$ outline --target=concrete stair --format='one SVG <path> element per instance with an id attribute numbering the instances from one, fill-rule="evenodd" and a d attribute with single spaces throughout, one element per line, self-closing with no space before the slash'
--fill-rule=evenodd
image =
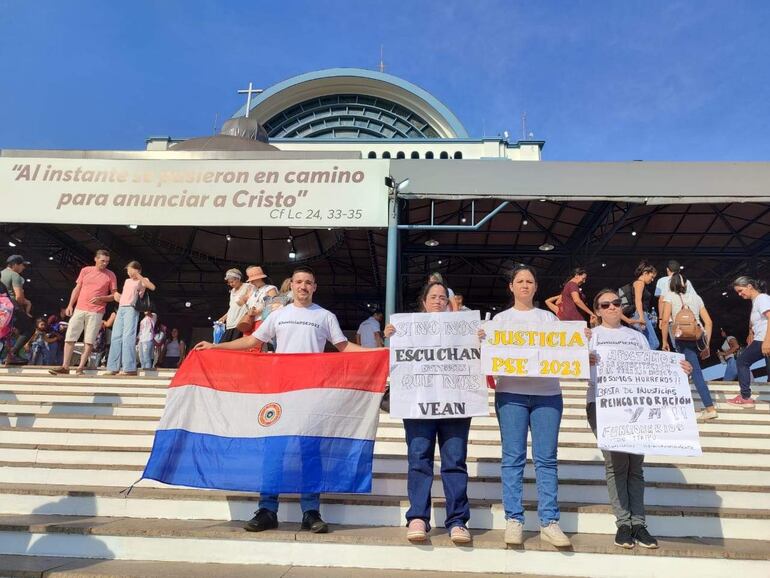
<path id="1" fill-rule="evenodd" d="M 296 495 L 283 499 L 280 530 L 255 535 L 241 531 L 241 522 L 252 517 L 258 497 L 253 494 L 172 487 L 149 481 L 139 482 L 128 496 L 120 492 L 138 479 L 148 458 L 154 431 L 163 408 L 170 371 L 140 377 L 50 376 L 41 368 L 0 370 L 0 554 L 13 561 L 22 556 L 43 560 L 53 557 L 146 561 L 319 566 L 496 573 L 511 572 L 574 576 L 656 576 L 684 575 L 721 576 L 727 571 L 744 572 L 746 576 L 770 576 L 770 473 L 770 385 L 757 385 L 759 403 L 753 409 L 736 408 L 724 403 L 738 391 L 735 384 L 715 382 L 710 385 L 721 417 L 700 427 L 704 456 L 697 458 L 650 457 L 646 464 L 648 524 L 652 533 L 662 539 L 657 551 L 623 551 L 612 544 L 615 520 L 607 503 L 603 461 L 585 419 L 585 383 L 564 382 L 565 410 L 560 436 L 559 465 L 562 528 L 573 536 L 574 550 L 559 553 L 532 533 L 521 550 L 505 549 L 501 538 L 505 522 L 501 504 L 499 431 L 494 416 L 473 419 L 469 448 L 472 548 L 454 548 L 441 530 L 434 530 L 429 546 L 415 547 L 404 542 L 403 521 L 408 505 L 406 494 L 406 451 L 402 423 L 382 413 L 375 448 L 373 494 L 323 496 L 322 514 L 333 526 L 332 534 L 320 536 L 297 531 L 301 515 Z M 526 530 L 537 531 L 534 472 L 530 463 L 525 473 Z M 443 490 L 437 474 L 434 484 L 434 525 L 443 525 Z M 633 556 L 634 564 L 618 564 L 622 556 Z M 0 577 L 6 571 L 0 555 Z"/>

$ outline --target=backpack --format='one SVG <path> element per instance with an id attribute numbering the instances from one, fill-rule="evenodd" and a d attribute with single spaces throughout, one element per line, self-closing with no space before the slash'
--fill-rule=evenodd
<path id="1" fill-rule="evenodd" d="M 621 308 L 623 315 L 630 318 L 635 312 L 634 291 L 632 282 L 619 288 L 617 292 L 619 297 L 621 300 Z"/>
<path id="2" fill-rule="evenodd" d="M 693 311 L 685 304 L 681 294 L 679 296 L 682 306 L 681 310 L 677 313 L 673 321 L 672 328 L 672 334 L 676 340 L 689 341 L 697 341 L 702 337 L 704 332 Z"/>
<path id="3" fill-rule="evenodd" d="M 0 339 L 3 339 L 11 333 L 13 326 L 13 319 L 15 307 L 14 302 L 12 301 L 5 285 L 0 282 Z"/>

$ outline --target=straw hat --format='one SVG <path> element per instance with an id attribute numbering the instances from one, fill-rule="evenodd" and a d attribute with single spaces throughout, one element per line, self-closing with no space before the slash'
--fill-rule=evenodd
<path id="1" fill-rule="evenodd" d="M 264 272 L 261 266 L 255 266 L 247 269 L 247 281 L 250 282 L 255 280 L 267 278 L 267 276 Z"/>

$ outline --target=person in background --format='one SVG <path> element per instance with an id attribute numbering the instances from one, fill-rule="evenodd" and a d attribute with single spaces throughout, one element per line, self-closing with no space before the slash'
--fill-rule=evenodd
<path id="1" fill-rule="evenodd" d="M 376 348 L 383 347 L 384 343 L 382 335 L 381 324 L 384 319 L 383 313 L 379 310 L 375 310 L 370 317 L 365 320 L 360 324 L 355 337 L 355 343 L 366 348 Z"/>
<path id="2" fill-rule="evenodd" d="M 279 291 L 279 295 L 280 301 L 284 306 L 289 304 L 293 302 L 293 294 L 291 284 L 291 278 L 286 278 L 282 283 Z"/>
<path id="3" fill-rule="evenodd" d="M 431 272 L 428 276 L 426 284 L 435 283 L 441 283 L 445 285 L 447 289 L 449 296 L 449 301 L 447 304 L 446 311 L 457 311 L 458 307 L 455 298 L 455 294 L 453 290 L 446 285 L 446 281 L 444 280 L 443 275 L 439 272 Z M 418 302 L 418 309 L 421 305 Z"/>
<path id="4" fill-rule="evenodd" d="M 101 365 L 103 360 L 110 355 L 109 353 L 113 330 L 112 331 L 117 315 L 116 311 L 112 311 L 106 320 L 102 320 L 102 325 L 94 345 L 92 354 L 93 362 L 92 367 L 97 370 Z"/>
<path id="5" fill-rule="evenodd" d="M 180 365 L 186 354 L 186 345 L 184 341 L 180 339 L 179 330 L 172 327 L 170 337 L 166 344 L 166 352 L 161 367 L 168 368 L 178 368 Z"/>
<path id="6" fill-rule="evenodd" d="M 728 333 L 725 328 L 720 328 L 720 335 L 724 341 L 717 353 L 720 362 L 726 365 L 723 381 L 735 381 L 737 377 L 737 370 L 736 357 L 740 349 L 740 345 L 736 337 Z"/>
<path id="7" fill-rule="evenodd" d="M 118 299 L 118 308 L 111 336 L 106 375 L 115 375 L 122 370 L 123 374 L 136 375 L 137 371 L 137 365 L 135 344 L 140 313 L 135 307 L 139 298 L 143 296 L 146 290 L 155 291 L 156 287 L 149 278 L 142 275 L 142 265 L 136 260 L 129 262 L 125 268 L 127 276 Z"/>
<path id="8" fill-rule="evenodd" d="M 660 344 L 649 314 L 652 302 L 652 294 L 648 288 L 657 275 L 656 268 L 643 259 L 637 267 L 634 274 L 635 279 L 630 285 L 630 291 L 629 306 L 624 309 L 624 320 L 633 328 L 643 333 L 646 337 L 651 349 L 658 349 Z"/>
<path id="9" fill-rule="evenodd" d="M 117 280 L 115 274 L 107 268 L 110 261 L 110 252 L 101 248 L 96 253 L 94 259 L 95 265 L 84 267 L 80 272 L 68 303 L 66 314 L 71 316 L 66 333 L 62 367 L 48 370 L 53 375 L 69 375 L 69 367 L 75 343 L 82 334 L 85 346 L 75 373 L 82 375 L 92 352 L 94 342 L 101 328 L 102 320 L 107 304 L 119 298 L 117 291 Z"/>
<path id="10" fill-rule="evenodd" d="M 12 343 L 5 359 L 5 365 L 23 365 L 27 363 L 26 359 L 21 358 L 19 354 L 35 332 L 35 323 L 31 314 L 32 303 L 25 295 L 24 287 L 25 280 L 23 276 L 24 271 L 31 264 L 22 255 L 12 255 L 7 258 L 7 267 L 0 272 L 0 280 L 4 285 L 10 298 L 14 305 L 13 325 L 19 334 Z"/>
<path id="11" fill-rule="evenodd" d="M 471 311 L 469 310 L 471 309 L 464 305 L 464 295 L 457 293 L 455 295 L 455 300 L 456 310 L 459 311 Z"/>
<path id="12" fill-rule="evenodd" d="M 348 342 L 339 326 L 336 316 L 313 302 L 313 295 L 317 289 L 315 274 L 310 267 L 297 267 L 292 274 L 291 287 L 294 297 L 293 302 L 271 313 L 267 319 L 252 335 L 244 336 L 234 341 L 215 344 L 200 341 L 193 350 L 223 349 L 228 350 L 243 350 L 261 349 L 263 345 L 276 339 L 276 353 L 322 353 L 327 341 L 331 342 L 338 351 L 369 351 L 356 344 Z M 261 493 L 259 507 L 254 517 L 244 525 L 246 531 L 259 532 L 276 528 L 278 524 L 279 495 Z M 328 526 L 320 514 L 320 495 L 315 493 L 300 494 L 300 504 L 303 514 L 301 529 L 316 533 L 328 533 Z"/>
<path id="13" fill-rule="evenodd" d="M 467 449 L 471 418 L 449 418 L 445 419 L 404 419 L 408 459 L 408 473 L 407 488 L 410 506 L 406 513 L 407 527 L 407 540 L 414 543 L 424 542 L 430 529 L 431 507 L 431 490 L 434 479 L 434 460 L 436 441 L 439 445 L 441 460 L 441 478 L 446 498 L 446 513 L 445 526 L 453 543 L 466 544 L 472 540 L 466 524 L 470 518 L 470 508 L 467 493 L 468 478 L 467 467 Z M 449 299 L 448 289 L 443 283 L 435 281 L 425 286 L 420 297 L 420 311 L 426 313 L 440 313 L 446 310 Z M 395 327 L 389 323 L 385 328 L 384 335 L 389 338 L 395 333 Z"/>
<path id="14" fill-rule="evenodd" d="M 675 345 L 675 340 L 672 336 L 670 330 L 670 324 L 665 327 L 660 317 L 663 315 L 664 301 L 665 294 L 670 291 L 670 286 L 671 276 L 685 269 L 677 260 L 668 260 L 666 267 L 666 275 L 658 279 L 654 292 L 654 297 L 658 297 L 657 308 L 659 320 L 659 327 L 662 333 L 667 330 L 669 337 L 669 342 L 673 348 Z M 692 281 L 688 279 L 687 292 L 695 292 Z"/>
<path id="15" fill-rule="evenodd" d="M 560 313 L 557 315 L 560 321 L 585 321 L 583 313 L 587 314 L 591 325 L 595 324 L 596 318 L 594 314 L 585 304 L 585 298 L 581 288 L 587 278 L 587 271 L 581 267 L 573 269 L 570 279 L 565 284 L 561 294 L 561 302 Z"/>
<path id="16" fill-rule="evenodd" d="M 59 365 L 58 358 L 61 351 L 61 347 L 63 343 L 64 335 L 63 331 L 60 331 L 59 324 L 59 318 L 55 315 L 49 315 L 46 321 L 49 328 L 49 333 L 53 340 L 48 345 L 48 356 L 45 362 L 45 365 Z"/>
<path id="17" fill-rule="evenodd" d="M 29 365 L 46 365 L 49 358 L 49 348 L 50 344 L 56 341 L 56 337 L 52 335 L 48 326 L 46 318 L 41 318 L 36 321 L 35 330 L 33 335 L 26 345 L 29 355 Z"/>
<path id="18" fill-rule="evenodd" d="M 502 458 L 501 469 L 503 506 L 506 522 L 504 541 L 511 546 L 523 544 L 524 513 L 523 496 L 528 434 L 532 436 L 532 447 L 536 481 L 541 539 L 557 547 L 568 547 L 572 543 L 559 527 L 560 512 L 558 501 L 558 463 L 557 458 L 558 438 L 563 408 L 563 400 L 559 378 L 553 377 L 513 377 L 503 376 L 496 379 L 495 406 L 502 442 Z M 520 323 L 541 324 L 559 321 L 551 312 L 535 308 L 534 299 L 537 289 L 536 272 L 531 266 L 519 265 L 511 271 L 508 288 L 513 296 L 513 306 L 495 315 L 494 320 Z M 478 334 L 483 340 L 485 336 L 482 329 Z"/>
<path id="19" fill-rule="evenodd" d="M 278 297 L 278 289 L 273 285 L 268 283 L 268 276 L 263 270 L 261 266 L 251 266 L 246 269 L 247 281 L 251 288 L 247 303 L 248 310 L 254 317 L 255 322 L 251 331 L 255 330 L 261 323 L 271 312 Z"/>
<path id="20" fill-rule="evenodd" d="M 225 323 L 225 333 L 221 341 L 224 342 L 234 341 L 243 335 L 237 328 L 238 323 L 241 319 L 248 311 L 247 301 L 251 292 L 251 285 L 242 283 L 243 277 L 239 269 L 233 268 L 227 271 L 225 275 L 225 281 L 230 288 L 229 295 L 229 307 L 226 313 L 219 318 L 220 321 Z"/>
<path id="21" fill-rule="evenodd" d="M 644 455 L 602 450 L 609 498 L 616 520 L 617 529 L 614 542 L 619 547 L 630 549 L 636 544 L 649 549 L 658 548 L 658 541 L 647 531 L 644 501 L 645 483 L 643 469 Z M 603 363 L 596 351 L 597 347 L 636 351 L 650 351 L 650 345 L 641 333 L 622 325 L 622 302 L 615 289 L 602 289 L 595 297 L 593 303 L 594 310 L 601 324 L 593 329 L 590 340 L 591 362 L 591 373 L 586 400 L 586 409 L 587 419 L 595 437 L 597 432 L 596 401 L 597 364 Z M 687 374 L 691 373 L 692 368 L 687 361 L 682 361 L 682 368 Z"/>
<path id="22" fill-rule="evenodd" d="M 165 350 L 168 333 L 166 325 L 160 324 L 153 337 L 153 368 L 161 367 L 165 354 Z"/>
<path id="23" fill-rule="evenodd" d="M 157 321 L 157 315 L 150 311 L 146 311 L 140 323 L 138 338 L 139 354 L 141 366 L 145 370 L 153 368 L 153 351 L 155 328 Z"/>
<path id="24" fill-rule="evenodd" d="M 738 382 L 740 387 L 740 394 L 727 401 L 731 404 L 746 407 L 754 407 L 755 403 L 751 396 L 751 366 L 762 358 L 770 355 L 770 295 L 766 294 L 767 288 L 765 282 L 748 276 L 740 276 L 733 283 L 734 289 L 741 299 L 751 300 L 752 305 L 747 346 L 738 357 L 736 361 Z"/>
<path id="25" fill-rule="evenodd" d="M 693 292 L 687 293 L 687 279 L 682 272 L 671 275 L 670 289 L 664 296 L 663 327 L 673 326 L 677 316 L 686 306 L 693 314 L 697 322 L 703 321 L 705 347 L 700 352 L 697 340 L 684 338 L 675 334 L 676 342 L 675 348 L 678 353 L 683 354 L 692 367 L 692 378 L 704 407 L 697 421 L 705 421 L 717 418 L 718 414 L 713 402 L 708 386 L 705 381 L 699 359 L 707 359 L 710 354 L 709 348 L 713 322 L 700 296 Z M 668 331 L 662 334 L 663 343 L 661 348 L 665 351 L 670 351 L 668 340 Z"/>
<path id="26" fill-rule="evenodd" d="M 558 294 L 548 298 L 545 300 L 545 304 L 548 309 L 558 317 L 560 316 L 561 311 L 562 295 Z"/>

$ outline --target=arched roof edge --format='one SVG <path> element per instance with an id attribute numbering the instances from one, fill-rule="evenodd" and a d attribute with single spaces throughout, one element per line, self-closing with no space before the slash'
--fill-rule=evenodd
<path id="1" fill-rule="evenodd" d="M 287 89 L 300 84 L 327 78 L 340 77 L 354 77 L 374 80 L 391 84 L 420 98 L 437 111 L 445 120 L 455 133 L 457 138 L 468 138 L 468 134 L 464 126 L 448 107 L 427 91 L 412 83 L 390 74 L 356 68 L 332 68 L 301 74 L 277 83 L 251 100 L 251 110 L 272 97 Z M 234 118 L 246 115 L 246 106 L 245 104 L 231 117 Z"/>

